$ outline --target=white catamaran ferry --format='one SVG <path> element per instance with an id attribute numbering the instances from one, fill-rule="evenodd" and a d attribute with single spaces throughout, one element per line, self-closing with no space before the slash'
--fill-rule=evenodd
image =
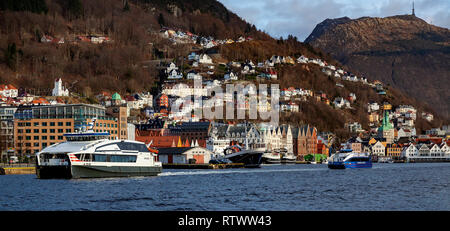
<path id="1" fill-rule="evenodd" d="M 36 174 L 38 178 L 42 179 L 55 178 L 88 178 L 111 177 L 150 176 L 155 176 L 162 172 L 162 163 L 156 160 L 157 155 L 148 148 L 144 143 L 135 141 L 125 140 L 108 140 L 109 133 L 98 133 L 91 130 L 82 132 L 65 134 L 66 141 L 47 147 L 37 154 Z"/>

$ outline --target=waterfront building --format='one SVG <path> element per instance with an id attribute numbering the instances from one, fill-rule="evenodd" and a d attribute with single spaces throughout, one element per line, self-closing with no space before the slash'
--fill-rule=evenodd
<path id="1" fill-rule="evenodd" d="M 206 147 L 215 154 L 223 154 L 226 148 L 231 145 L 239 145 L 245 148 L 247 144 L 249 149 L 256 149 L 265 148 L 264 137 L 261 131 L 253 124 L 232 124 L 212 123 L 210 132 Z"/>
<path id="2" fill-rule="evenodd" d="M 381 156 L 385 156 L 386 146 L 382 142 L 378 141 L 376 143 L 371 146 L 371 154 L 374 155 Z"/>
<path id="3" fill-rule="evenodd" d="M 418 155 L 418 150 L 415 144 L 411 144 L 409 145 L 404 147 L 402 151 L 401 156 L 407 159 L 407 160 L 413 158 L 417 157 L 419 154 Z"/>
<path id="4" fill-rule="evenodd" d="M 14 114 L 17 109 L 17 107 L 13 106 L 7 106 L 3 107 L 0 107 L 0 154 L 1 160 L 8 157 L 8 156 L 13 154 L 14 152 Z"/>
<path id="5" fill-rule="evenodd" d="M 389 119 L 389 115 L 388 110 L 385 110 L 384 112 L 384 116 L 383 118 L 381 127 L 379 127 L 378 132 L 378 137 L 386 139 L 387 144 L 388 143 L 392 143 L 393 142 L 395 137 L 395 133 L 393 125 L 390 123 Z M 384 105 L 385 107 L 387 106 L 385 105 Z"/>
<path id="6" fill-rule="evenodd" d="M 208 137 L 211 127 L 211 122 L 207 121 L 205 122 L 184 122 L 176 124 L 168 125 L 167 128 L 169 130 L 169 134 L 173 136 L 180 136 L 182 140 L 196 140 L 202 143 L 203 145 L 208 138 Z"/>
<path id="7" fill-rule="evenodd" d="M 309 125 L 305 125 L 300 127 L 299 128 L 297 139 L 297 143 L 298 147 L 297 148 L 298 152 L 297 157 L 298 160 L 304 160 L 304 156 L 308 155 L 309 154 L 315 154 L 318 152 L 317 149 L 317 129 L 314 127 Z"/>
<path id="8" fill-rule="evenodd" d="M 398 144 L 387 144 L 386 149 L 386 156 L 388 156 L 392 158 L 393 159 L 399 159 L 401 157 L 402 149 Z"/>
<path id="9" fill-rule="evenodd" d="M 431 156 L 430 153 L 430 149 L 428 144 L 419 144 L 417 148 L 418 148 L 419 157 L 424 158 L 430 157 Z"/>
<path id="10" fill-rule="evenodd" d="M 70 105 L 57 105 L 35 106 L 23 106 L 18 108 L 14 115 L 14 145 L 15 153 L 19 155 L 29 155 L 38 152 L 44 148 L 53 144 L 65 141 L 63 134 L 75 132 L 75 130 L 86 126 L 95 119 L 94 131 L 99 132 L 109 132 L 112 139 L 120 138 L 118 130 L 118 121 L 113 117 L 107 115 L 104 107 L 96 105 L 78 104 Z"/>
<path id="11" fill-rule="evenodd" d="M 168 148 L 158 148 L 158 155 L 159 161 L 165 164 L 206 164 L 210 161 L 214 154 L 209 150 L 205 148 L 201 147 L 170 147 Z"/>
<path id="12" fill-rule="evenodd" d="M 440 144 L 442 145 L 434 144 L 427 144 L 423 143 L 418 145 L 411 144 L 406 148 L 402 152 L 402 157 L 405 157 L 407 162 L 437 162 L 446 161 L 446 162 L 450 161 L 450 156 L 447 149 L 447 144 Z M 445 150 L 441 149 L 444 148 Z"/>
<path id="13" fill-rule="evenodd" d="M 117 126 L 115 132 L 119 132 L 117 134 L 117 138 L 121 140 L 126 140 L 128 137 L 128 108 L 125 106 L 118 105 L 114 105 L 114 106 L 106 108 L 106 114 L 110 115 L 113 118 L 117 119 L 116 122 Z"/>

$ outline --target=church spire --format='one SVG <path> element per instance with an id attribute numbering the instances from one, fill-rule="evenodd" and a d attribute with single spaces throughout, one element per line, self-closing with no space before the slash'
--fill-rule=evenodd
<path id="1" fill-rule="evenodd" d="M 412 7 L 412 15 L 415 16 L 414 2 L 413 0 Z"/>

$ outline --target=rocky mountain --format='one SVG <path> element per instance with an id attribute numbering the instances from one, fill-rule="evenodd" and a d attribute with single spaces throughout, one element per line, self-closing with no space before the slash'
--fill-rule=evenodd
<path id="1" fill-rule="evenodd" d="M 386 84 L 399 89 L 411 96 L 432 106 L 435 111 L 448 118 L 450 109 L 450 51 L 450 30 L 432 25 L 413 15 L 401 15 L 383 18 L 364 17 L 356 19 L 347 18 L 327 19 L 317 25 L 305 42 L 328 53 L 347 67 L 364 75 L 370 80 L 379 80 Z"/>

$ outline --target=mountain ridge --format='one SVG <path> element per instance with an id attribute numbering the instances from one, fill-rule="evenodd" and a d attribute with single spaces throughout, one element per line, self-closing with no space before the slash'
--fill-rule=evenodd
<path id="1" fill-rule="evenodd" d="M 413 97 L 426 102 L 442 115 L 449 118 L 450 104 L 450 94 L 447 89 L 450 85 L 450 79 L 445 77 L 450 75 L 450 30 L 432 25 L 413 15 L 398 15 L 383 18 L 363 17 L 356 19 L 343 18 L 333 19 L 327 19 L 317 25 L 305 42 L 328 53 L 343 64 L 351 69 L 361 72 L 370 80 L 378 80 L 396 87 Z M 420 83 L 421 87 L 413 83 Z"/>

